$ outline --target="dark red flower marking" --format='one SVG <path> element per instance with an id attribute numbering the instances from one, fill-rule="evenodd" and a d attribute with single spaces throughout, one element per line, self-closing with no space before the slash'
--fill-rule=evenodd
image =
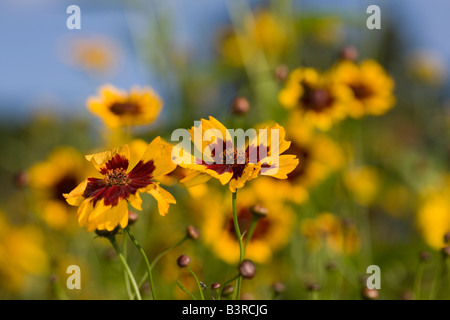
<path id="1" fill-rule="evenodd" d="M 237 148 L 227 148 L 227 143 L 219 138 L 215 143 L 211 144 L 212 152 L 211 156 L 215 160 L 214 163 L 208 163 L 201 159 L 196 159 L 195 162 L 204 166 L 208 169 L 215 171 L 220 175 L 229 172 L 233 173 L 232 179 L 237 179 L 241 177 L 247 164 L 251 163 L 256 164 L 268 155 L 271 147 L 261 145 L 257 146 L 253 145 L 247 147 L 244 152 L 243 152 Z M 222 150 L 222 153 L 216 155 L 216 150 Z M 267 164 L 262 164 L 262 167 L 271 167 Z"/>
<path id="2" fill-rule="evenodd" d="M 299 101 L 305 109 L 312 110 L 317 112 L 321 112 L 331 107 L 334 101 L 334 98 L 328 90 L 319 88 L 315 88 L 310 85 L 307 82 L 303 81 L 299 84 L 304 88 L 304 92 Z"/>
<path id="3" fill-rule="evenodd" d="M 310 154 L 310 150 L 307 149 L 293 142 L 291 142 L 291 144 L 286 153 L 296 155 L 299 160 L 299 163 L 294 170 L 287 175 L 288 177 L 287 179 L 292 182 L 303 176 L 304 176 L 306 169 L 307 166 L 311 156 Z"/>
<path id="4" fill-rule="evenodd" d="M 92 199 L 94 207 L 97 201 L 103 200 L 106 206 L 116 206 L 119 200 L 128 199 L 129 195 L 134 195 L 138 189 L 145 187 L 153 183 L 152 179 L 155 168 L 153 160 L 145 162 L 140 161 L 129 173 L 125 173 L 128 166 L 128 160 L 126 157 L 116 154 L 113 158 L 106 163 L 105 166 L 100 169 L 100 173 L 105 177 L 103 179 L 93 178 L 88 178 L 88 182 L 85 190 L 83 196 L 86 199 Z"/>
<path id="5" fill-rule="evenodd" d="M 113 104 L 109 107 L 109 108 L 112 113 L 119 116 L 128 114 L 131 115 L 136 115 L 140 113 L 141 111 L 139 104 L 132 102 L 117 102 Z"/>

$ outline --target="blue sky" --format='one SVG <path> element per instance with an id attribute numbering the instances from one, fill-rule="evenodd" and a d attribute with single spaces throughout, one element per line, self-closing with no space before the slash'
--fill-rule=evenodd
<path id="1" fill-rule="evenodd" d="M 133 47 L 133 40 L 129 33 L 139 29 L 139 23 L 146 17 L 138 16 L 123 11 L 125 1 L 87 1 L 39 0 L 0 1 L 0 119 L 30 115 L 38 109 L 42 108 L 67 114 L 85 112 L 84 102 L 87 96 L 95 94 L 97 88 L 107 81 L 119 87 L 127 88 L 134 84 L 154 86 L 157 91 L 163 90 L 154 75 L 143 66 Z M 298 2 L 301 9 L 313 8 L 343 14 L 348 11 L 361 12 L 362 22 L 366 19 L 365 8 L 371 4 L 378 4 L 382 10 L 382 16 L 387 13 L 404 39 L 409 49 L 423 48 L 436 51 L 450 66 L 450 42 L 448 41 L 450 0 L 429 0 L 361 1 L 357 0 L 325 1 L 302 0 Z M 178 22 L 175 27 L 178 41 L 198 50 L 198 54 L 207 53 L 210 48 L 214 33 L 220 25 L 227 21 L 225 0 L 155 0 L 148 4 L 154 8 L 170 10 Z M 116 74 L 111 77 L 87 77 L 85 73 L 76 70 L 62 60 L 60 55 L 61 45 L 70 41 L 71 37 L 80 37 L 92 34 L 104 34 L 115 40 L 122 48 L 122 58 Z M 82 30 L 67 30 L 66 25 L 66 8 L 71 4 L 78 4 L 82 11 Z"/>

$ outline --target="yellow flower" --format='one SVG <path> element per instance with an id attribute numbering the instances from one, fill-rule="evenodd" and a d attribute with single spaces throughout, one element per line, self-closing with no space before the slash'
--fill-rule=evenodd
<path id="1" fill-rule="evenodd" d="M 287 48 L 288 42 L 288 34 L 287 29 L 277 17 L 267 10 L 260 10 L 246 17 L 243 26 L 242 32 L 228 31 L 220 44 L 220 52 L 229 64 L 239 67 L 250 61 L 254 60 L 259 51 L 263 52 L 267 58 L 276 62 Z"/>
<path id="2" fill-rule="evenodd" d="M 157 201 L 160 215 L 164 215 L 168 212 L 169 204 L 176 202 L 172 195 L 159 186 L 153 179 L 170 172 L 175 169 L 175 165 L 171 160 L 171 146 L 157 137 L 148 146 L 139 162 L 128 172 L 130 160 L 130 150 L 128 145 L 108 151 L 85 156 L 87 160 L 91 161 L 102 177 L 98 178 L 91 177 L 85 180 L 69 193 L 64 195 L 69 205 L 78 206 L 78 221 L 81 226 L 86 226 L 86 231 L 101 230 L 112 230 L 117 226 L 124 228 L 128 225 L 128 202 L 137 210 L 141 210 L 142 200 L 139 193 L 150 193 Z"/>
<path id="3" fill-rule="evenodd" d="M 233 135 L 226 127 L 213 117 L 209 117 L 209 120 L 201 119 L 201 126 L 191 128 L 190 135 L 196 149 L 202 152 L 200 159 L 195 153 L 186 155 L 183 149 L 174 149 L 174 158 L 180 166 L 194 171 L 180 181 L 189 187 L 206 182 L 212 177 L 217 179 L 224 185 L 228 183 L 230 191 L 235 192 L 237 188 L 242 188 L 246 182 L 255 178 L 259 175 L 266 175 L 281 179 L 286 179 L 288 174 L 297 167 L 298 161 L 295 155 L 281 154 L 289 148 L 290 142 L 285 140 L 285 130 L 277 124 L 260 130 L 240 147 L 234 142 Z"/>
<path id="4" fill-rule="evenodd" d="M 48 156 L 46 160 L 37 163 L 30 167 L 27 173 L 29 178 L 29 183 L 37 206 L 37 210 L 47 224 L 52 227 L 57 228 L 62 228 L 70 225 L 69 220 L 73 217 L 74 211 L 68 208 L 63 194 L 71 191 L 83 177 L 89 168 L 85 164 L 82 154 L 72 147 L 62 146 L 53 150 Z"/>
<path id="5" fill-rule="evenodd" d="M 434 188 L 426 191 L 422 197 L 417 213 L 417 225 L 426 243 L 431 247 L 435 249 L 440 249 L 445 246 L 444 237 L 445 233 L 450 232 L 450 200 L 449 196 L 450 192 L 450 178 L 447 174 L 443 183 L 438 185 Z"/>
<path id="6" fill-rule="evenodd" d="M 279 92 L 278 99 L 281 105 L 287 109 L 293 110 L 301 116 L 306 123 L 323 130 L 327 130 L 331 128 L 333 124 L 339 122 L 347 116 L 347 108 L 346 103 L 352 96 L 351 90 L 347 87 L 335 81 L 331 72 L 321 73 L 312 68 L 297 68 L 290 73 L 286 82 L 285 87 Z"/>
<path id="7" fill-rule="evenodd" d="M 315 218 L 306 218 L 301 221 L 300 229 L 307 239 L 307 244 L 310 250 L 317 250 L 322 247 L 325 247 L 333 252 L 337 254 L 343 253 L 348 254 L 354 253 L 359 250 L 360 244 L 356 228 L 352 225 L 346 225 L 332 213 L 325 212 L 320 214 Z"/>
<path id="8" fill-rule="evenodd" d="M 10 225 L 4 216 L 0 211 L 0 282 L 4 287 L 14 291 L 20 291 L 23 287 L 28 276 L 33 276 L 45 275 L 49 268 L 49 261 L 44 246 L 44 239 L 42 233 L 32 226 L 14 226 Z"/>
<path id="9" fill-rule="evenodd" d="M 247 233 L 250 227 L 252 219 L 250 207 L 256 204 L 261 205 L 267 209 L 268 213 L 266 217 L 260 218 L 247 248 L 246 258 L 258 263 L 264 263 L 270 260 L 276 252 L 282 249 L 288 242 L 293 230 L 295 216 L 291 209 L 285 205 L 268 190 L 269 185 L 263 183 L 264 179 L 259 179 L 252 182 L 249 187 L 242 190 L 240 196 L 240 200 L 237 205 L 237 214 L 239 227 L 245 244 Z M 231 198 L 228 193 L 210 192 L 203 199 L 195 200 L 194 211 L 199 213 L 199 226 L 202 236 L 201 238 L 217 257 L 230 264 L 238 263 L 240 251 L 233 223 L 233 214 L 231 208 Z M 254 188 L 254 184 L 259 185 Z"/>
<path id="10" fill-rule="evenodd" d="M 344 182 L 347 188 L 351 191 L 354 196 L 356 201 L 361 204 L 367 206 L 372 204 L 378 194 L 380 182 L 379 174 L 375 168 L 367 166 L 361 166 L 363 167 L 351 168 L 344 172 Z"/>
<path id="11" fill-rule="evenodd" d="M 147 87 L 142 88 L 136 87 L 131 88 L 129 93 L 123 91 L 116 88 L 111 85 L 105 85 L 100 88 L 98 97 L 90 97 L 87 101 L 87 106 L 90 111 L 102 118 L 108 127 L 113 128 L 117 128 L 122 126 L 143 125 L 152 123 L 159 115 L 162 109 L 163 104 L 161 99 L 151 88 Z"/>
<path id="12" fill-rule="evenodd" d="M 395 105 L 395 98 L 393 95 L 394 81 L 386 72 L 383 67 L 374 60 L 365 60 L 358 65 L 350 60 L 345 60 L 338 63 L 334 71 L 337 82 L 341 82 L 349 87 L 353 94 L 354 99 L 348 103 L 348 112 L 351 117 L 355 118 L 359 118 L 366 115 L 381 115 L 385 113 Z"/>

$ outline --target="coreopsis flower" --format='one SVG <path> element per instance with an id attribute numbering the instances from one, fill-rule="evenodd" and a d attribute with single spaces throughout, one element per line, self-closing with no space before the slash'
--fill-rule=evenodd
<path id="1" fill-rule="evenodd" d="M 247 247 L 246 258 L 258 263 L 265 263 L 271 260 L 275 254 L 287 245 L 294 228 L 295 215 L 291 208 L 283 203 L 281 196 L 277 192 L 270 193 L 263 181 L 268 180 L 263 178 L 252 181 L 249 186 L 240 191 L 240 200 L 237 204 L 237 214 L 238 224 L 245 242 L 253 219 L 252 208 L 257 204 L 267 209 L 267 215 L 259 219 Z M 192 211 L 197 214 L 193 219 L 198 219 L 198 223 L 202 236 L 200 240 L 219 258 L 229 264 L 236 264 L 239 260 L 239 245 L 234 228 L 230 197 L 225 193 L 210 191 L 207 196 L 192 201 Z"/>
<path id="2" fill-rule="evenodd" d="M 338 63 L 335 68 L 334 73 L 336 80 L 348 86 L 352 91 L 354 99 L 348 102 L 348 112 L 351 117 L 358 118 L 368 115 L 381 115 L 385 113 L 395 105 L 395 98 L 393 95 L 394 81 L 386 72 L 382 66 L 374 60 L 366 60 L 358 64 L 357 63 L 347 60 Z"/>
<path id="3" fill-rule="evenodd" d="M 108 127 L 114 128 L 125 126 L 152 124 L 159 115 L 163 107 L 163 103 L 161 99 L 155 91 L 149 87 L 140 88 L 138 87 L 132 87 L 129 92 L 118 89 L 111 85 L 105 85 L 100 88 L 98 96 L 94 97 L 90 97 L 87 101 L 87 106 L 90 111 L 100 117 L 105 122 Z"/>
<path id="4" fill-rule="evenodd" d="M 328 212 L 324 212 L 313 218 L 306 218 L 301 221 L 300 229 L 302 234 L 306 237 L 309 250 L 317 250 L 323 247 L 327 248 L 331 252 L 335 254 L 351 254 L 357 252 L 360 247 L 360 242 L 357 230 L 353 224 L 346 223 L 333 214 Z"/>
<path id="5" fill-rule="evenodd" d="M 36 205 L 36 210 L 42 219 L 50 226 L 57 229 L 62 229 L 70 225 L 69 221 L 73 218 L 74 212 L 73 208 L 68 207 L 63 194 L 69 192 L 76 187 L 79 182 L 91 168 L 87 165 L 83 155 L 77 150 L 68 146 L 61 146 L 56 148 L 48 155 L 46 159 L 33 164 L 26 172 L 29 181 L 29 185 L 32 192 L 34 202 Z"/>
<path id="6" fill-rule="evenodd" d="M 280 179 L 286 179 L 288 173 L 292 172 L 298 164 L 298 160 L 294 154 L 281 154 L 289 148 L 291 142 L 285 141 L 285 130 L 277 124 L 260 130 L 251 137 L 240 144 L 234 141 L 235 135 L 214 117 L 209 117 L 209 120 L 201 119 L 201 125 L 192 127 L 190 131 L 190 138 L 196 150 L 200 150 L 200 154 L 187 152 L 183 147 L 175 146 L 173 158 L 180 166 L 194 171 L 180 181 L 189 187 L 203 183 L 213 177 L 217 179 L 224 185 L 228 183 L 230 191 L 235 192 L 238 188 L 242 188 L 245 183 L 261 175 L 265 175 Z"/>
<path id="7" fill-rule="evenodd" d="M 431 188 L 426 189 L 421 196 L 416 218 L 417 226 L 426 243 L 431 247 L 437 250 L 443 248 L 446 244 L 444 238 L 447 233 L 450 232 L 450 201 L 449 197 L 450 187 L 450 177 L 448 174 L 444 177 L 442 182 L 437 184 Z"/>
<path id="8" fill-rule="evenodd" d="M 335 81 L 331 72 L 321 73 L 312 68 L 297 68 L 290 73 L 284 87 L 279 93 L 278 98 L 281 105 L 287 109 L 292 110 L 303 118 L 306 123 L 323 130 L 329 130 L 333 124 L 338 122 L 347 117 L 347 108 L 346 103 L 352 97 L 352 93 L 347 86 Z"/>
<path id="9" fill-rule="evenodd" d="M 129 171 L 130 157 L 130 149 L 128 145 L 108 151 L 85 156 L 87 160 L 91 162 L 100 174 L 101 178 L 90 177 L 82 182 L 73 190 L 64 196 L 70 205 L 78 206 L 78 221 L 81 226 L 86 226 L 86 231 L 101 230 L 111 231 L 118 226 L 125 228 L 128 223 L 128 202 L 136 209 L 141 210 L 142 200 L 139 193 L 149 193 L 157 200 L 159 213 L 164 216 L 168 211 L 170 203 L 177 203 L 171 194 L 159 186 L 155 179 L 172 171 L 176 166 L 171 160 L 171 146 L 157 137 L 148 146 L 139 162 Z"/>
<path id="10" fill-rule="evenodd" d="M 375 200 L 378 194 L 380 185 L 380 175 L 378 171 L 373 167 L 367 166 L 358 167 L 350 168 L 344 172 L 343 179 L 344 183 L 347 188 L 352 194 L 357 202 L 364 206 L 368 206 L 372 204 Z"/>

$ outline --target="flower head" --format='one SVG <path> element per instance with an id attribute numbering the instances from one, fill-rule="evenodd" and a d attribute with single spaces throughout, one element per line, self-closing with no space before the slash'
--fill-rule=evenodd
<path id="1" fill-rule="evenodd" d="M 351 89 L 354 98 L 348 104 L 348 112 L 351 117 L 355 118 L 359 118 L 366 115 L 381 115 L 385 113 L 394 106 L 395 100 L 393 95 L 394 81 L 387 74 L 383 67 L 374 60 L 366 60 L 360 63 L 359 65 L 351 61 L 346 60 L 341 62 L 337 65 L 334 73 L 337 81 L 346 85 Z"/>
<path id="2" fill-rule="evenodd" d="M 87 101 L 87 106 L 90 111 L 102 118 L 108 127 L 113 128 L 124 126 L 150 124 L 158 117 L 162 109 L 163 104 L 161 98 L 149 87 L 142 88 L 134 87 L 128 93 L 118 89 L 110 85 L 105 85 L 99 89 L 99 96 L 95 97 L 90 97 Z"/>
<path id="3" fill-rule="evenodd" d="M 285 86 L 280 92 L 278 98 L 281 105 L 287 109 L 294 110 L 301 115 L 305 122 L 322 130 L 329 130 L 333 124 L 345 118 L 347 115 L 346 101 L 351 98 L 351 91 L 345 86 L 335 81 L 331 73 L 320 73 L 314 69 L 310 68 L 297 68 L 290 73 Z"/>
<path id="4" fill-rule="evenodd" d="M 281 179 L 286 179 L 288 174 L 297 167 L 298 161 L 295 155 L 281 154 L 289 148 L 290 142 L 285 140 L 285 130 L 277 124 L 263 129 L 256 134 L 256 130 L 250 132 L 248 141 L 245 137 L 246 133 L 229 130 L 215 118 L 209 116 L 209 120 L 202 119 L 199 126 L 190 128 L 190 136 L 196 150 L 202 152 L 186 155 L 185 150 L 175 147 L 173 158 L 181 166 L 194 171 L 180 181 L 187 186 L 193 186 L 207 181 L 212 177 L 217 179 L 224 185 L 229 183 L 229 187 L 232 192 L 244 186 L 245 182 L 253 179 L 260 175 L 266 175 Z M 235 137 L 242 142 L 235 143 Z"/>
<path id="5" fill-rule="evenodd" d="M 170 160 L 171 146 L 158 137 L 149 144 L 140 161 L 128 172 L 130 153 L 128 145 L 108 151 L 85 156 L 87 160 L 91 162 L 102 176 L 101 178 L 89 177 L 68 194 L 63 194 L 70 205 L 78 206 L 78 221 L 81 226 L 86 226 L 86 231 L 101 230 L 111 231 L 119 224 L 123 229 L 128 223 L 128 202 L 136 209 L 141 210 L 142 200 L 139 193 L 150 193 L 157 201 L 160 214 L 164 215 L 168 212 L 169 204 L 176 202 L 172 195 L 160 187 L 154 179 L 175 169 L 175 164 Z"/>

